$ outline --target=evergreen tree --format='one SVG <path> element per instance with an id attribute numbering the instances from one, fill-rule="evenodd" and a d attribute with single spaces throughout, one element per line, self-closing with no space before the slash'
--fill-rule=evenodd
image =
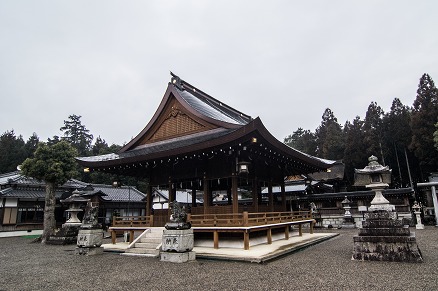
<path id="1" fill-rule="evenodd" d="M 383 130 L 383 143 L 384 155 L 386 163 L 393 170 L 392 175 L 395 185 L 403 187 L 408 185 L 409 179 L 408 170 L 406 162 L 405 150 L 407 149 L 412 137 L 412 133 L 410 127 L 411 111 L 409 107 L 402 104 L 401 100 L 396 97 L 393 101 L 390 112 L 384 115 L 382 122 Z M 410 163 L 411 171 L 414 163 Z"/>
<path id="2" fill-rule="evenodd" d="M 35 133 L 34 132 L 32 136 L 30 136 L 25 145 L 26 157 L 26 158 L 31 157 L 32 157 L 37 148 L 40 141 L 38 135 Z"/>
<path id="3" fill-rule="evenodd" d="M 435 131 L 435 124 L 437 123 L 438 111 L 438 91 L 431 77 L 427 74 L 423 74 L 420 80 L 415 101 L 414 100 L 411 120 L 412 140 L 409 147 L 420 161 L 420 165 L 424 173 L 425 174 L 437 170 L 438 162 L 438 153 L 435 148 L 434 145 L 433 135 Z"/>
<path id="4" fill-rule="evenodd" d="M 352 122 L 347 121 L 344 126 L 345 144 L 345 148 L 343 161 L 345 166 L 345 179 L 351 186 L 354 182 L 354 169 L 359 169 L 363 168 L 367 165 L 368 157 L 366 153 L 366 148 L 364 142 L 363 143 L 364 137 L 363 126 L 364 122 L 363 122 L 358 115 Z"/>
<path id="5" fill-rule="evenodd" d="M 320 126 L 316 130 L 315 134 L 317 142 L 317 148 L 316 152 L 318 156 L 326 159 L 339 160 L 343 158 L 344 150 L 344 138 L 342 128 L 334 114 L 328 107 L 324 113 L 322 117 L 322 121 Z"/>
<path id="6" fill-rule="evenodd" d="M 61 138 L 59 136 L 55 135 L 52 139 L 48 138 L 47 143 L 48 146 L 53 145 L 61 141 Z"/>
<path id="7" fill-rule="evenodd" d="M 15 171 L 20 164 L 27 158 L 27 154 L 25 148 L 25 143 L 21 135 L 16 137 L 14 130 L 10 130 L 12 131 L 7 131 L 0 136 L 0 173 L 3 173 Z"/>
<path id="8" fill-rule="evenodd" d="M 366 146 L 366 154 L 368 157 L 372 155 L 377 156 L 383 165 L 385 165 L 385 160 L 383 155 L 382 140 L 382 134 L 383 130 L 382 125 L 382 119 L 384 112 L 380 106 L 378 106 L 376 102 L 371 102 L 366 113 L 363 126 L 364 136 L 364 142 Z"/>
<path id="9" fill-rule="evenodd" d="M 316 153 L 316 139 L 314 134 L 308 130 L 303 130 L 302 128 L 298 128 L 293 134 L 288 136 L 284 139 L 284 143 L 289 146 L 293 148 L 303 152 L 311 155 L 315 155 Z"/>
<path id="10" fill-rule="evenodd" d="M 64 126 L 59 129 L 65 134 L 62 139 L 68 142 L 77 149 L 79 155 L 83 156 L 87 156 L 92 144 L 93 139 L 93 135 L 89 133 L 89 130 L 82 124 L 80 120 L 81 116 L 74 115 L 70 115 L 68 120 L 64 122 Z"/>
<path id="11" fill-rule="evenodd" d="M 35 178 L 46 182 L 46 190 L 44 216 L 44 229 L 41 237 L 42 243 L 45 243 L 51 234 L 53 234 L 56 225 L 55 216 L 55 206 L 56 202 L 55 191 L 56 187 L 63 184 L 77 173 L 77 164 L 75 158 L 77 151 L 67 141 L 62 141 L 51 146 L 44 143 L 40 143 L 35 153 L 33 158 L 26 159 L 22 165 L 22 171 L 24 175 Z"/>

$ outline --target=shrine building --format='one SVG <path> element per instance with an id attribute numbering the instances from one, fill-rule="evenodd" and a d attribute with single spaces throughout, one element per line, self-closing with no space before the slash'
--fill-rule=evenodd
<path id="1" fill-rule="evenodd" d="M 254 118 L 231 107 L 172 74 L 171 80 L 157 110 L 143 130 L 117 153 L 88 157 L 77 157 L 79 164 L 91 172 L 103 172 L 149 179 L 146 203 L 146 216 L 153 215 L 152 226 L 164 226 L 170 210 L 166 209 L 154 209 L 152 194 L 155 188 L 169 190 L 169 202 L 175 201 L 177 190 L 188 189 L 192 200 L 189 209 L 191 216 L 217 214 L 265 213 L 284 212 L 288 210 L 284 182 L 285 176 L 313 173 L 326 170 L 332 162 L 308 155 L 292 148 L 277 140 L 265 127 L 259 117 Z M 272 190 L 275 186 L 281 188 L 281 192 L 275 196 Z M 219 192 L 222 198 L 221 203 L 213 203 Z M 268 195 L 261 196 L 264 189 L 268 189 Z M 247 195 L 242 199 L 242 192 Z"/>

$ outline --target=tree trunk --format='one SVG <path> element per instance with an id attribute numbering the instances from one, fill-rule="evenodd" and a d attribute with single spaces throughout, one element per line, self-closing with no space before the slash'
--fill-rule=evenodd
<path id="1" fill-rule="evenodd" d="M 44 226 L 43 233 L 41 239 L 41 243 L 45 243 L 54 232 L 56 226 L 55 213 L 55 206 L 56 202 L 55 193 L 55 184 L 50 182 L 46 182 L 45 208 L 44 211 Z"/>

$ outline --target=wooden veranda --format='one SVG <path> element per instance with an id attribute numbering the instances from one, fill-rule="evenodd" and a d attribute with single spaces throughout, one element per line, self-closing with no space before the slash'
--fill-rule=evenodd
<path id="1" fill-rule="evenodd" d="M 264 233 L 266 236 L 266 244 L 272 244 L 272 234 L 273 230 L 279 230 L 283 232 L 285 240 L 289 239 L 289 234 L 291 226 L 298 225 L 299 236 L 302 236 L 302 228 L 303 224 L 309 224 L 310 233 L 312 234 L 315 221 L 312 217 L 311 213 L 307 211 L 285 212 L 265 212 L 249 213 L 245 211 L 242 213 L 216 214 L 199 214 L 195 215 L 189 214 L 188 219 L 192 226 L 194 233 L 211 233 L 213 236 L 213 244 L 215 249 L 219 248 L 219 241 L 220 235 L 241 234 L 243 239 L 245 251 L 250 248 L 250 235 L 253 233 Z M 130 233 L 130 242 L 132 243 L 135 231 L 143 231 L 148 228 L 154 227 L 154 214 L 147 216 L 136 216 L 114 217 L 113 224 L 110 228 L 113 245 L 116 241 L 116 235 L 117 231 L 126 231 Z"/>

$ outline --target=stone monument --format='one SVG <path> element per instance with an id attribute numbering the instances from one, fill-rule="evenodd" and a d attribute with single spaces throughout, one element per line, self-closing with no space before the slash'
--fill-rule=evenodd
<path id="1" fill-rule="evenodd" d="M 103 253 L 103 248 L 101 247 L 103 238 L 103 231 L 102 226 L 98 222 L 98 203 L 88 201 L 85 211 L 83 220 L 78 232 L 76 253 L 83 255 L 94 255 Z"/>
<path id="2" fill-rule="evenodd" d="M 172 213 L 170 220 L 165 226 L 165 230 L 163 231 L 161 251 L 160 255 L 161 257 L 161 261 L 165 261 L 179 263 L 194 261 L 196 258 L 195 252 L 192 251 L 194 246 L 194 237 L 190 222 L 187 222 L 187 214 L 184 207 L 179 203 L 175 201 L 171 203 Z"/>
<path id="3" fill-rule="evenodd" d="M 408 226 L 404 226 L 401 220 L 398 220 L 394 205 L 391 205 L 387 199 L 383 196 L 382 192 L 388 185 L 385 180 L 385 176 L 391 170 L 379 164 L 375 156 L 370 156 L 368 166 L 360 170 L 356 170 L 356 174 L 359 174 L 360 183 L 368 179 L 369 184 L 365 185 L 376 193 L 368 210 L 364 215 L 366 221 L 362 221 L 362 228 L 359 229 L 359 234 L 353 237 L 354 244 L 352 260 L 385 261 L 422 262 L 423 260 L 421 253 L 416 243 L 415 233 L 411 233 Z"/>

